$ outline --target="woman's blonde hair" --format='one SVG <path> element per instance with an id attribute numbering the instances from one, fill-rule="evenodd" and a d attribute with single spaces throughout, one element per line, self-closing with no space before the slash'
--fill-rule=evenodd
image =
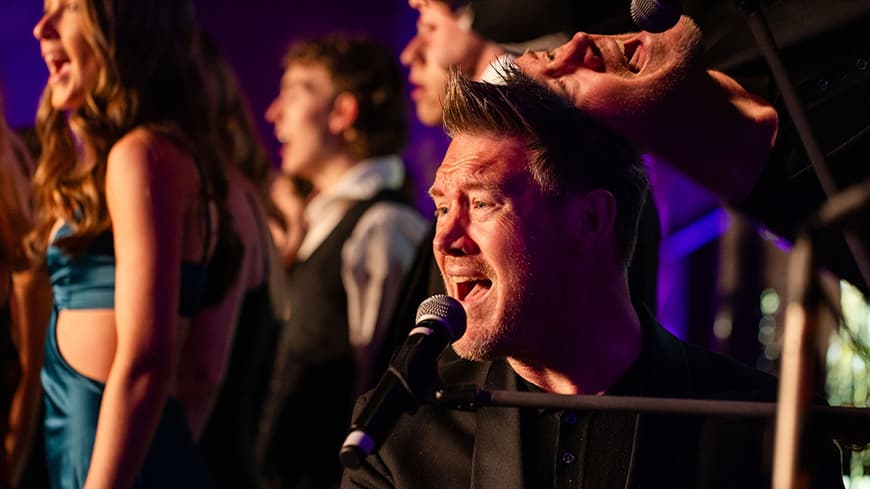
<path id="1" fill-rule="evenodd" d="M 84 39 L 99 62 L 99 71 L 94 87 L 87 87 L 82 106 L 68 113 L 52 107 L 50 85 L 44 90 L 37 113 L 36 128 L 42 149 L 33 184 L 37 212 L 35 229 L 29 241 L 30 248 L 38 254 L 44 253 L 52 227 L 58 218 L 69 222 L 74 232 L 56 244 L 72 254 L 80 252 L 98 235 L 111 228 L 105 196 L 106 165 L 109 151 L 120 138 L 137 127 L 148 127 L 165 133 L 193 155 L 202 170 L 204 180 L 212 192 L 225 192 L 223 178 L 209 144 L 210 124 L 207 116 L 208 102 L 195 61 L 197 34 L 191 2 L 187 0 L 83 0 Z"/>

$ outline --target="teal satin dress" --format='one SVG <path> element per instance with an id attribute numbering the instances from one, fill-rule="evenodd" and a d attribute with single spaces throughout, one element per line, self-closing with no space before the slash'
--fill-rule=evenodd
<path id="1" fill-rule="evenodd" d="M 47 333 L 44 363 L 41 374 L 46 411 L 45 422 L 45 448 L 52 489 L 79 489 L 83 486 L 89 467 L 104 388 L 104 384 L 84 376 L 67 363 L 60 353 L 56 339 L 56 318 L 61 309 L 114 309 L 115 264 L 112 235 L 108 231 L 95 240 L 84 255 L 71 258 L 54 245 L 47 250 L 47 263 L 54 295 L 54 308 Z M 135 483 L 134 488 L 212 488 L 213 484 L 193 442 L 181 404 L 177 399 L 170 398 L 166 404 L 144 463 Z M 180 315 L 191 316 L 198 308 L 205 285 L 205 263 L 183 263 L 181 280 Z M 55 237 L 69 235 L 70 228 L 64 224 Z"/>

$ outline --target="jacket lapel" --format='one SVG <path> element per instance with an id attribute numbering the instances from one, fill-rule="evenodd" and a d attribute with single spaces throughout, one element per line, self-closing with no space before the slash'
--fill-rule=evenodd
<path id="1" fill-rule="evenodd" d="M 477 427 L 472 462 L 471 489 L 523 489 L 522 446 L 519 408 L 489 407 L 479 409 L 477 413 Z M 517 391 L 516 377 L 506 361 L 493 361 L 483 389 L 490 390 L 503 389 Z"/>

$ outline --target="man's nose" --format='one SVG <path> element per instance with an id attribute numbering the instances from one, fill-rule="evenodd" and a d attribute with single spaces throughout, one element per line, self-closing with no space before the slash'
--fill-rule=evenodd
<path id="1" fill-rule="evenodd" d="M 579 32 L 574 35 L 570 41 L 559 47 L 554 50 L 551 55 L 552 60 L 547 66 L 547 70 L 551 76 L 560 76 L 582 67 L 598 71 L 602 70 L 601 58 L 596 45 L 592 37 L 588 34 Z"/>
<path id="2" fill-rule="evenodd" d="M 271 123 L 277 122 L 278 100 L 277 98 L 271 102 L 269 106 L 268 106 L 264 115 L 266 120 Z"/>
<path id="3" fill-rule="evenodd" d="M 420 56 L 422 44 L 422 40 L 418 34 L 415 34 L 409 41 L 400 54 L 400 61 L 403 65 L 408 66 Z"/>
<path id="4" fill-rule="evenodd" d="M 457 210 L 454 209 L 439 217 L 436 227 L 436 233 L 433 242 L 433 246 L 436 253 L 448 256 L 465 256 L 475 254 L 480 251 L 474 240 L 468 235 L 469 223 L 467 217 Z"/>

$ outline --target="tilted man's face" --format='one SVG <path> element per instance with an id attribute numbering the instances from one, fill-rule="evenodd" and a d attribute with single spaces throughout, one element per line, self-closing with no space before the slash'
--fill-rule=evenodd
<path id="1" fill-rule="evenodd" d="M 614 129 L 624 132 L 636 124 L 639 117 L 654 112 L 674 94 L 689 70 L 698 69 L 697 59 L 700 48 L 701 34 L 696 25 L 687 17 L 682 17 L 674 28 L 659 34 L 644 32 L 616 35 L 599 35 L 578 33 L 568 42 L 552 51 L 528 52 L 514 61 L 523 72 L 569 98 L 576 106 L 585 110 Z"/>

